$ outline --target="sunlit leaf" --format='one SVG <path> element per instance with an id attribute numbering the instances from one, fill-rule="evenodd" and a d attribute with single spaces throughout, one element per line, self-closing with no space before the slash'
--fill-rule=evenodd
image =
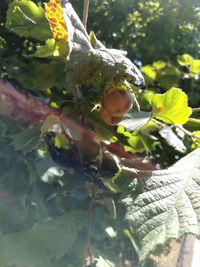
<path id="1" fill-rule="evenodd" d="M 138 152 L 143 153 L 141 152 L 145 152 L 147 153 L 155 149 L 155 147 L 158 143 L 156 138 L 148 134 L 143 134 L 139 132 L 138 134 L 135 134 L 128 138 L 128 144 L 131 146 L 124 146 L 125 150 L 133 153 Z"/>
<path id="2" fill-rule="evenodd" d="M 35 3 L 30 0 L 14 0 L 9 6 L 8 12 L 7 13 L 7 17 L 6 26 L 12 31 L 21 36 L 30 37 L 32 37 L 39 40 L 45 40 L 52 37 L 51 31 L 47 20 L 45 16 L 45 13 L 43 8 L 39 6 L 38 7 Z"/>
<path id="3" fill-rule="evenodd" d="M 194 59 L 191 64 L 190 66 L 190 70 L 191 72 L 196 74 L 200 74 L 200 60 L 198 59 Z"/>
<path id="4" fill-rule="evenodd" d="M 160 70 L 166 67 L 167 63 L 164 61 L 160 60 L 158 61 L 157 61 L 153 63 L 153 67 L 157 68 L 156 69 L 156 70 Z"/>
<path id="5" fill-rule="evenodd" d="M 154 80 L 155 79 L 157 74 L 155 68 L 154 67 L 150 65 L 147 65 L 142 68 L 142 72 L 151 79 Z"/>
<path id="6" fill-rule="evenodd" d="M 53 38 L 51 39 L 46 40 L 46 45 L 38 47 L 37 51 L 35 52 L 34 56 L 43 58 L 43 57 L 45 58 L 46 57 L 59 56 L 58 46 L 56 44 L 54 39 Z"/>
<path id="7" fill-rule="evenodd" d="M 152 109 L 153 115 L 154 117 L 163 121 L 171 124 L 173 123 L 182 124 L 186 123 L 188 119 L 192 112 L 191 108 L 189 107 L 188 106 L 188 100 L 187 95 L 180 89 L 176 88 L 172 88 L 163 94 L 156 94 L 153 99 L 152 102 Z"/>
<path id="8" fill-rule="evenodd" d="M 188 54 L 184 54 L 177 57 L 177 59 L 178 63 L 182 66 L 188 66 L 192 63 L 193 59 L 192 56 L 191 56 Z"/>
<path id="9" fill-rule="evenodd" d="M 59 133 L 57 134 L 56 134 L 54 143 L 55 145 L 55 147 L 60 148 L 66 149 L 69 148 L 69 141 L 64 134 Z"/>

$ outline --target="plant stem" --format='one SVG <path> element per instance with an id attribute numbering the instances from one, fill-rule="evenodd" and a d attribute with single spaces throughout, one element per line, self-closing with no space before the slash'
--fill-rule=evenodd
<path id="1" fill-rule="evenodd" d="M 200 112 L 200 108 L 193 108 L 192 111 L 195 112 Z"/>
<path id="2" fill-rule="evenodd" d="M 79 86 L 78 84 L 75 84 L 74 88 L 75 98 L 76 96 L 77 103 L 79 103 L 81 99 L 81 96 Z"/>
<path id="3" fill-rule="evenodd" d="M 91 247 L 91 235 L 92 219 L 93 209 L 95 193 L 94 189 L 92 187 L 91 191 L 92 189 L 92 194 L 90 199 L 88 211 L 88 217 L 87 234 L 87 251 L 89 259 L 90 266 L 93 262 L 93 259 Z"/>
<path id="4" fill-rule="evenodd" d="M 200 140 L 200 136 L 197 135 L 192 133 L 192 132 L 189 131 L 185 129 L 182 125 L 176 124 L 174 126 L 179 129 L 183 131 L 186 135 L 192 138 Z"/>
<path id="5" fill-rule="evenodd" d="M 83 15 L 83 24 L 85 27 L 86 29 L 88 16 L 89 6 L 89 0 L 84 0 L 84 4 Z"/>
<path id="6" fill-rule="evenodd" d="M 174 124 L 173 126 L 179 129 L 183 132 L 186 133 L 184 134 L 191 138 L 200 140 L 200 136 L 197 135 L 184 128 L 183 126 L 178 124 Z M 162 123 L 159 121 L 155 119 L 153 119 L 151 120 L 155 122 L 162 127 L 166 124 Z"/>

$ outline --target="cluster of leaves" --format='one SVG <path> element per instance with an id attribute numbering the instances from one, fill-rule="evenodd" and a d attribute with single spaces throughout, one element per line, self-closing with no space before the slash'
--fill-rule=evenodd
<path id="1" fill-rule="evenodd" d="M 199 149 L 191 151 L 200 145 L 200 120 L 196 117 L 191 118 L 193 111 L 188 105 L 188 93 L 195 105 L 199 105 L 196 88 L 200 73 L 198 60 L 187 54 L 177 57 L 177 64 L 159 60 L 142 68 L 148 88 L 144 90 L 136 88 L 133 84 L 134 79 L 142 82 L 142 78 L 138 70 L 122 51 L 107 48 L 96 39 L 93 32 L 89 36 L 68 1 L 63 1 L 62 8 L 66 28 L 67 38 L 58 40 L 46 17 L 46 12 L 39 1 L 21 0 L 1 2 L 7 12 L 6 18 L 2 18 L 1 31 L 1 59 L 0 72 L 1 78 L 9 79 L 17 86 L 57 110 L 62 110 L 64 116 L 69 117 L 79 124 L 84 121 L 84 126 L 91 129 L 96 133 L 95 140 L 86 140 L 76 126 L 69 127 L 56 116 L 48 116 L 41 126 L 34 127 L 6 116 L 1 116 L 0 125 L 0 163 L 1 167 L 0 194 L 2 201 L 0 208 L 1 241 L 0 266 L 28 266 L 32 267 L 47 266 L 51 267 L 82 266 L 88 254 L 90 265 L 91 251 L 95 261 L 94 266 L 110 266 L 121 267 L 128 263 L 135 265 L 140 259 L 144 262 L 157 245 L 166 243 L 170 238 L 180 238 L 183 234 L 192 233 L 199 237 L 200 212 L 198 203 L 200 187 L 200 153 Z M 137 112 L 133 109 L 119 125 L 112 127 L 105 124 L 100 117 L 97 107 L 107 82 L 114 83 L 118 80 L 120 86 L 131 91 L 137 98 L 143 111 Z M 161 1 L 138 1 L 137 6 L 138 10 L 127 17 L 128 24 L 122 25 L 130 30 L 137 28 L 137 37 L 148 40 L 147 25 L 153 26 L 156 21 L 162 21 L 165 17 L 170 1 L 161 4 Z M 175 159 L 185 156 L 172 167 L 163 171 L 142 170 L 148 167 L 152 169 L 152 164 L 146 165 L 140 160 L 147 155 L 155 161 L 157 154 L 160 159 L 156 160 L 158 168 L 174 163 Z M 95 11 L 91 10 L 91 16 L 105 9 L 105 15 L 109 17 L 109 2 L 116 6 L 117 1 L 104 1 Z M 115 146 L 119 157 L 121 149 L 132 160 L 123 160 L 105 147 L 108 142 Z M 152 54 L 153 45 L 144 49 L 139 45 L 135 51 L 139 58 L 147 52 Z M 117 7 L 123 6 L 132 7 L 129 0 L 119 2 Z M 80 83 L 80 98 L 73 86 Z M 174 12 L 181 12 L 176 0 Z M 0 101 L 2 107 L 6 107 L 3 97 Z M 99 1 L 92 1 L 93 8 L 97 5 Z M 154 263 L 147 259 L 147 267 Z M 109 34 L 116 34 L 111 27 Z M 131 153 L 142 153 L 137 157 Z M 123 37 L 128 44 L 134 44 Z M 178 27 L 182 34 L 181 23 Z M 142 28 L 135 24 L 144 24 Z M 102 34 L 102 29 L 96 33 Z M 183 51 L 180 45 L 178 51 Z M 124 220 L 124 215 L 130 224 Z M 59 0 L 52 3 L 59 4 Z"/>

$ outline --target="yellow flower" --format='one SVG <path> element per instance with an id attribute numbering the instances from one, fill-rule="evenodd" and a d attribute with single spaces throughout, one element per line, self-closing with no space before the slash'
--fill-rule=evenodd
<path id="1" fill-rule="evenodd" d="M 55 40 L 63 40 L 67 41 L 68 40 L 68 36 L 67 29 L 65 21 L 63 14 L 63 11 L 59 0 L 50 0 L 49 2 L 45 4 L 46 16 L 49 22 L 53 36 Z"/>

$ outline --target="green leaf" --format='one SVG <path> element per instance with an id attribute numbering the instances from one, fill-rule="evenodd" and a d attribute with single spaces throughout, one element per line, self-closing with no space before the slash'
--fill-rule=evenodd
<path id="1" fill-rule="evenodd" d="M 167 63 L 164 61 L 161 60 L 157 61 L 153 63 L 153 67 L 157 69 L 155 70 L 160 70 L 166 67 Z"/>
<path id="2" fill-rule="evenodd" d="M 179 55 L 177 58 L 178 63 L 182 66 L 188 66 L 192 63 L 193 59 L 192 56 L 191 56 L 188 54 L 182 54 L 184 55 Z"/>
<path id="3" fill-rule="evenodd" d="M 196 131 L 200 129 L 200 119 L 190 118 L 189 119 L 185 125 L 184 123 L 184 128 L 185 128 L 190 131 Z"/>
<path id="4" fill-rule="evenodd" d="M 127 79 L 133 82 L 141 83 L 145 82 L 144 81 L 143 77 L 137 67 L 125 56 L 126 52 L 119 50 L 112 49 L 108 49 L 100 42 L 96 38 L 93 33 L 93 48 L 86 30 L 72 6 L 67 0 L 61 1 L 61 3 L 65 20 L 69 34 L 68 36 L 69 52 L 68 58 L 69 60 L 67 65 L 68 69 L 68 75 L 67 80 L 71 82 L 72 84 L 76 83 L 83 84 L 99 84 L 101 81 L 106 82 L 112 80 L 117 77 L 121 79 L 119 80 Z"/>
<path id="5" fill-rule="evenodd" d="M 37 51 L 35 52 L 34 56 L 43 58 L 47 57 L 58 56 L 59 54 L 57 49 L 56 48 L 55 40 L 52 37 L 51 39 L 47 39 L 45 43 L 47 43 L 43 46 L 41 46 L 37 47 Z"/>
<path id="6" fill-rule="evenodd" d="M 142 68 L 142 72 L 148 77 L 153 80 L 155 80 L 157 74 L 155 68 L 154 67 L 150 65 L 147 65 Z"/>
<path id="7" fill-rule="evenodd" d="M 55 258 L 59 259 L 65 255 L 67 251 L 71 248 L 76 239 L 76 235 L 78 230 L 82 228 L 85 224 L 87 219 L 85 213 L 82 211 L 77 210 L 68 213 L 60 218 L 51 220 L 47 222 L 36 225 L 34 228 L 21 232 L 10 234 L 3 236 L 0 240 L 0 266 L 10 265 L 14 265 L 17 267 L 35 267 L 46 266 L 46 263 Z"/>
<path id="8" fill-rule="evenodd" d="M 146 150 L 145 148 L 145 144 L 141 135 L 142 134 L 136 134 L 138 135 L 134 135 L 128 139 L 128 144 L 132 147 L 127 146 L 123 147 L 125 148 L 125 151 L 134 153 L 139 152 L 141 153 L 145 151 Z"/>
<path id="9" fill-rule="evenodd" d="M 55 41 L 53 38 L 51 39 L 46 40 L 46 45 L 38 47 L 37 51 L 35 52 L 34 56 L 42 58 L 51 57 L 56 57 L 61 56 L 66 58 L 69 52 L 69 50 L 67 42 L 63 40 Z"/>
<path id="10" fill-rule="evenodd" d="M 31 37 L 39 40 L 44 41 L 47 39 L 52 37 L 52 34 L 47 20 L 45 16 L 45 12 L 43 8 L 39 6 L 38 6 L 33 2 L 29 0 L 14 0 L 9 6 L 8 12 L 7 13 L 7 17 L 6 26 L 12 31 L 20 36 Z"/>
<path id="11" fill-rule="evenodd" d="M 18 134 L 11 135 L 9 136 L 13 139 L 12 144 L 14 146 L 15 150 L 19 150 L 30 151 L 34 149 L 38 146 L 38 144 L 40 137 L 40 131 L 39 129 L 35 127 L 30 127 L 32 128 L 25 129 L 20 132 L 16 133 Z"/>
<path id="12" fill-rule="evenodd" d="M 142 127 L 146 124 L 147 124 L 151 117 L 151 113 L 147 112 L 142 112 L 143 111 L 139 112 L 129 112 L 124 120 L 123 120 L 118 124 L 123 126 L 129 131 L 137 132 L 141 127 Z"/>
<path id="13" fill-rule="evenodd" d="M 188 100 L 187 96 L 181 89 L 177 88 L 172 88 L 163 94 L 157 94 L 153 97 L 152 104 L 152 109 L 153 117 L 154 117 L 167 123 L 174 124 L 172 123 L 179 124 L 183 124 L 187 122 L 189 117 L 192 113 L 192 109 L 188 106 Z"/>
<path id="14" fill-rule="evenodd" d="M 195 74 L 200 74 L 200 60 L 198 59 L 194 59 L 191 64 L 190 67 L 190 71 Z"/>
<path id="15" fill-rule="evenodd" d="M 60 133 L 56 134 L 54 142 L 55 147 L 59 148 L 68 149 L 69 147 L 69 142 L 65 135 Z"/>
<path id="16" fill-rule="evenodd" d="M 123 187 L 126 183 L 126 190 L 128 191 L 122 201 L 127 209 L 126 218 L 130 223 L 134 239 L 139 241 L 140 253 L 140 260 L 144 260 L 159 244 L 164 244 L 172 238 L 179 239 L 186 234 L 191 233 L 200 238 L 200 153 L 200 149 L 197 149 L 185 157 L 180 160 L 170 168 L 164 170 L 154 171 L 141 171 L 134 169 L 123 167 L 116 177 L 117 182 L 121 180 Z"/>
<path id="17" fill-rule="evenodd" d="M 153 138 L 153 136 L 147 134 L 143 134 L 139 132 L 139 133 L 128 138 L 128 144 L 132 147 L 127 146 L 123 147 L 125 148 L 125 151 L 134 153 L 136 152 L 140 152 L 140 153 L 145 151 L 147 153 L 155 149 L 155 145 L 159 142 L 155 141 L 158 139 Z"/>

